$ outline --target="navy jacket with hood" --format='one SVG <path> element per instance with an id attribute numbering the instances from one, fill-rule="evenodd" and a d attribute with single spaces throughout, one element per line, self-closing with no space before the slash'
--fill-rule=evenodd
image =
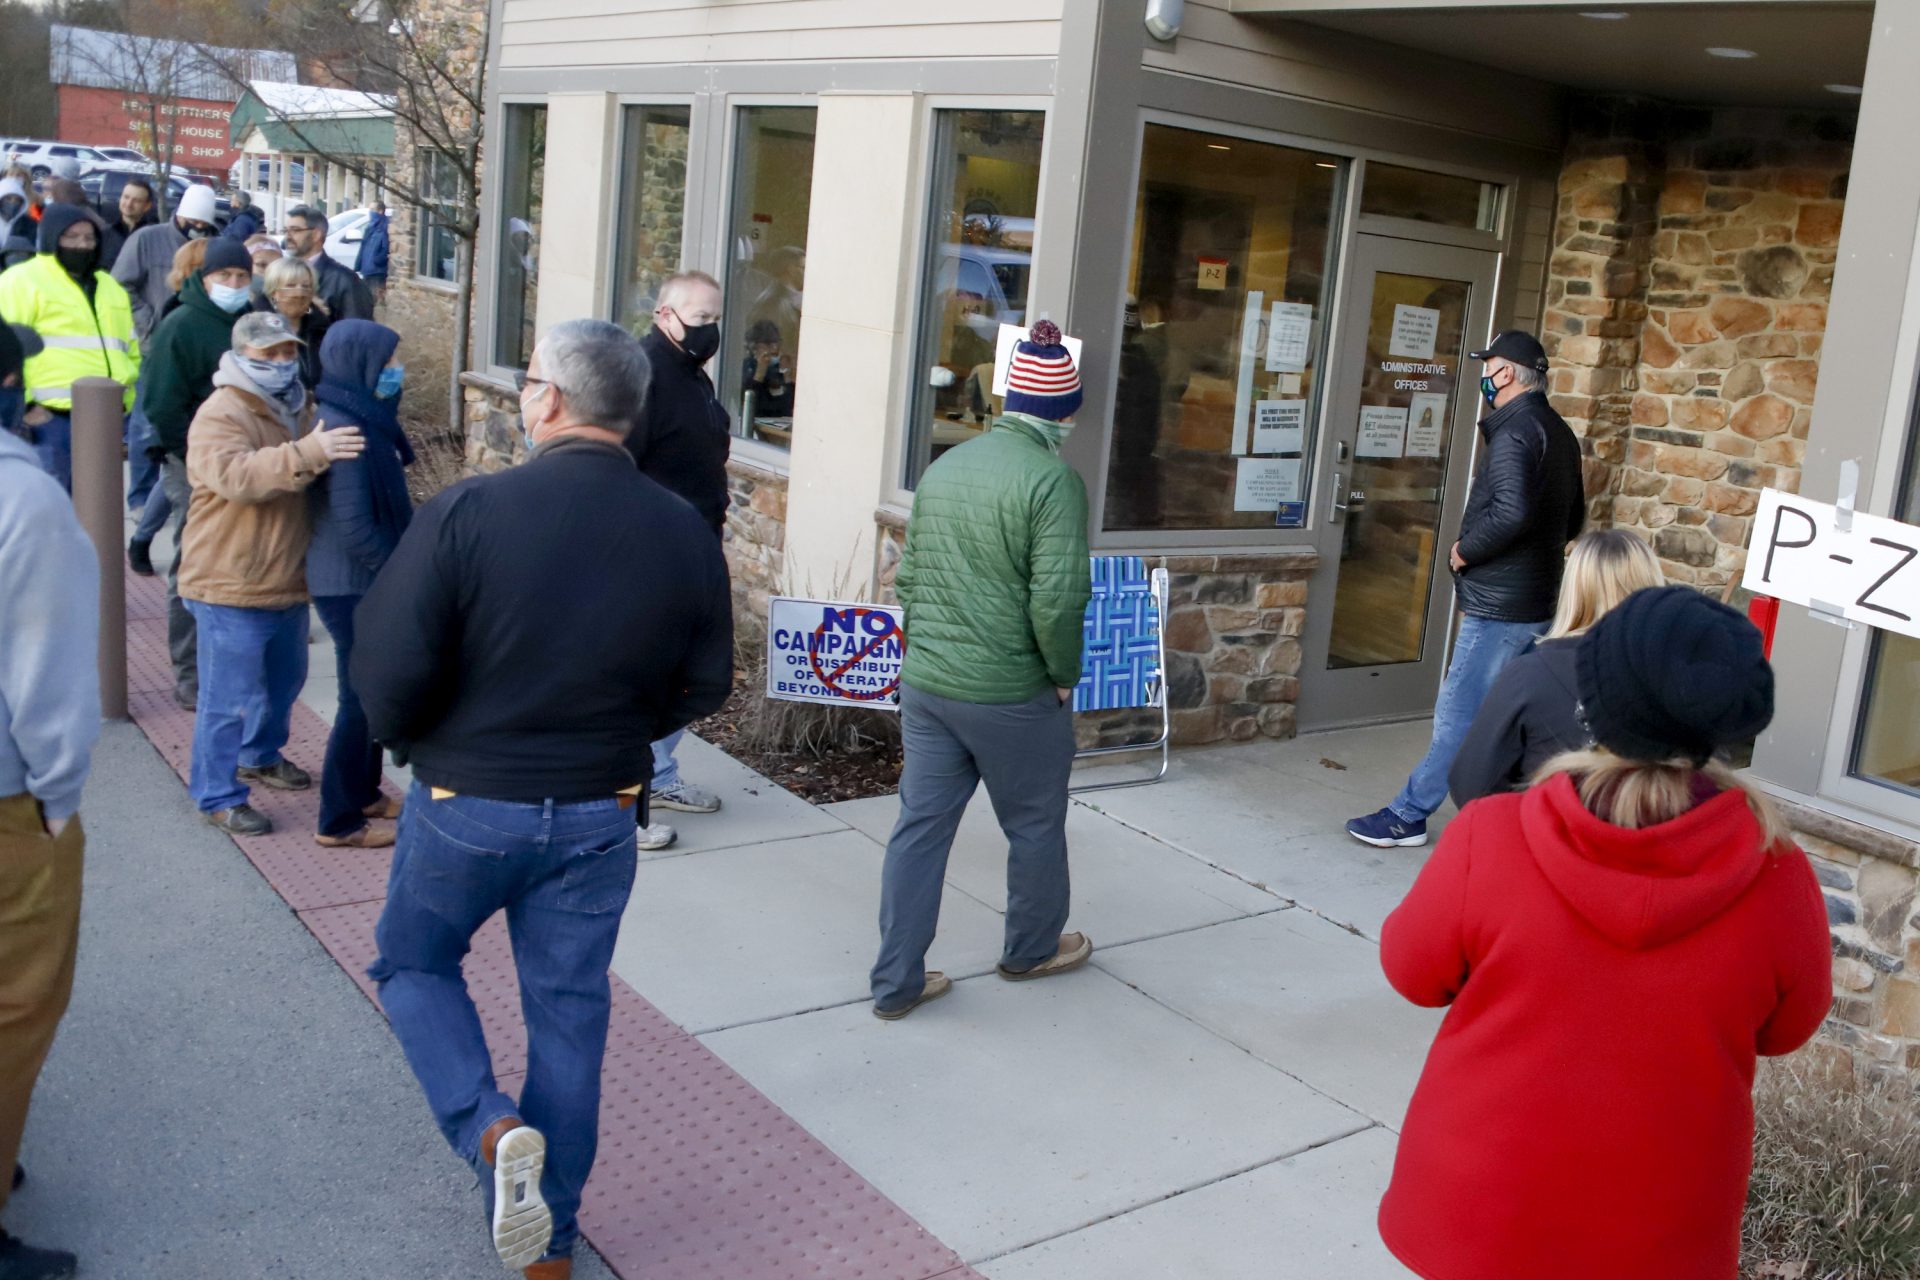
<path id="1" fill-rule="evenodd" d="M 396 351 L 400 336 L 389 327 L 366 320 L 343 320 L 332 324 L 322 345 L 323 376 L 315 391 L 321 430 L 358 426 L 366 437 L 366 450 L 357 458 L 335 463 L 313 488 L 315 509 L 306 567 L 309 592 L 315 596 L 360 596 L 366 593 L 412 519 L 413 509 L 403 469 L 413 461 L 413 452 L 396 416 L 397 399 L 378 399 L 373 392 L 381 372 Z"/>

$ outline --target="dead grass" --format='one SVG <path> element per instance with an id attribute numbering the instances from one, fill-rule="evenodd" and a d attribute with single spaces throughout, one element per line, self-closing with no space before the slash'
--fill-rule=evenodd
<path id="1" fill-rule="evenodd" d="M 462 436 L 443 427 L 431 426 L 416 422 L 406 422 L 405 428 L 415 451 L 415 463 L 407 469 L 408 487 L 416 506 L 425 502 L 443 490 L 467 476 L 465 442 Z"/>
<path id="2" fill-rule="evenodd" d="M 1756 1090 L 1755 1161 L 1744 1227 L 1743 1266 L 1748 1277 L 1784 1280 L 1909 1280 L 1920 1275 L 1920 1099 L 1913 1084 L 1893 1077 L 1861 1083 L 1837 1079 L 1806 1059 L 1764 1064 Z"/>

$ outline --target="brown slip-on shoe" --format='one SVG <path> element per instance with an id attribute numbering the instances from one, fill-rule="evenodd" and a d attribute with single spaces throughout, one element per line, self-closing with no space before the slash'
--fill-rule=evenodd
<path id="1" fill-rule="evenodd" d="M 537 1262 L 525 1268 L 522 1274 L 529 1280 L 571 1280 L 572 1272 L 572 1257 L 560 1257 Z"/>
<path id="2" fill-rule="evenodd" d="M 952 988 L 953 982 L 942 971 L 926 971 L 922 993 L 907 1005 L 894 1010 L 882 1010 L 876 1005 L 873 1009 L 874 1016 L 883 1020 L 897 1020 L 903 1018 L 920 1006 L 948 993 Z"/>
<path id="3" fill-rule="evenodd" d="M 361 828 L 345 836 L 338 837 L 315 834 L 315 842 L 322 847 L 373 849 L 390 847 L 396 843 L 396 832 L 394 827 L 382 822 L 369 822 Z"/>
<path id="4" fill-rule="evenodd" d="M 997 966 L 1000 976 L 1011 981 L 1023 981 L 1047 977 L 1070 971 L 1083 965 L 1091 955 L 1093 948 L 1090 938 L 1083 933 L 1062 933 L 1056 954 L 1047 960 L 1023 970 L 1013 970 L 1002 964 Z"/>
<path id="5" fill-rule="evenodd" d="M 376 820 L 396 820 L 400 817 L 404 801 L 384 795 L 363 810 L 363 816 Z"/>

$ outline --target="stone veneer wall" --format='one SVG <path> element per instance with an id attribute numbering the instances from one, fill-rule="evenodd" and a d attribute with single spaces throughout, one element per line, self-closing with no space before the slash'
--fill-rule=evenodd
<path id="1" fill-rule="evenodd" d="M 1798 489 L 1842 215 L 1854 120 L 1849 113 L 1683 108 L 1637 100 L 1595 99 L 1576 105 L 1572 119 L 1541 335 L 1554 364 L 1550 388 L 1554 404 L 1585 441 L 1595 521 L 1641 531 L 1655 547 L 1671 580 L 1717 589 L 1738 576 L 1761 488 Z"/>

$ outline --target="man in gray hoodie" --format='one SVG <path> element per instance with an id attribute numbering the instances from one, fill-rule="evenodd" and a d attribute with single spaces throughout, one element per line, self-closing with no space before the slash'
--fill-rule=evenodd
<path id="1" fill-rule="evenodd" d="M 0 1171 L 14 1169 L 32 1092 L 71 994 L 77 948 L 84 840 L 78 809 L 100 723 L 97 669 L 99 570 L 95 553 L 59 483 L 42 470 L 34 451 L 12 433 L 23 360 L 41 344 L 33 331 L 0 324 L 0 637 L 0 803 L 0 1021 Z M 0 1275 L 51 1279 L 75 1274 L 73 1254 L 34 1248 L 0 1230 Z M 0 1175 L 0 1210 L 11 1188 Z"/>

